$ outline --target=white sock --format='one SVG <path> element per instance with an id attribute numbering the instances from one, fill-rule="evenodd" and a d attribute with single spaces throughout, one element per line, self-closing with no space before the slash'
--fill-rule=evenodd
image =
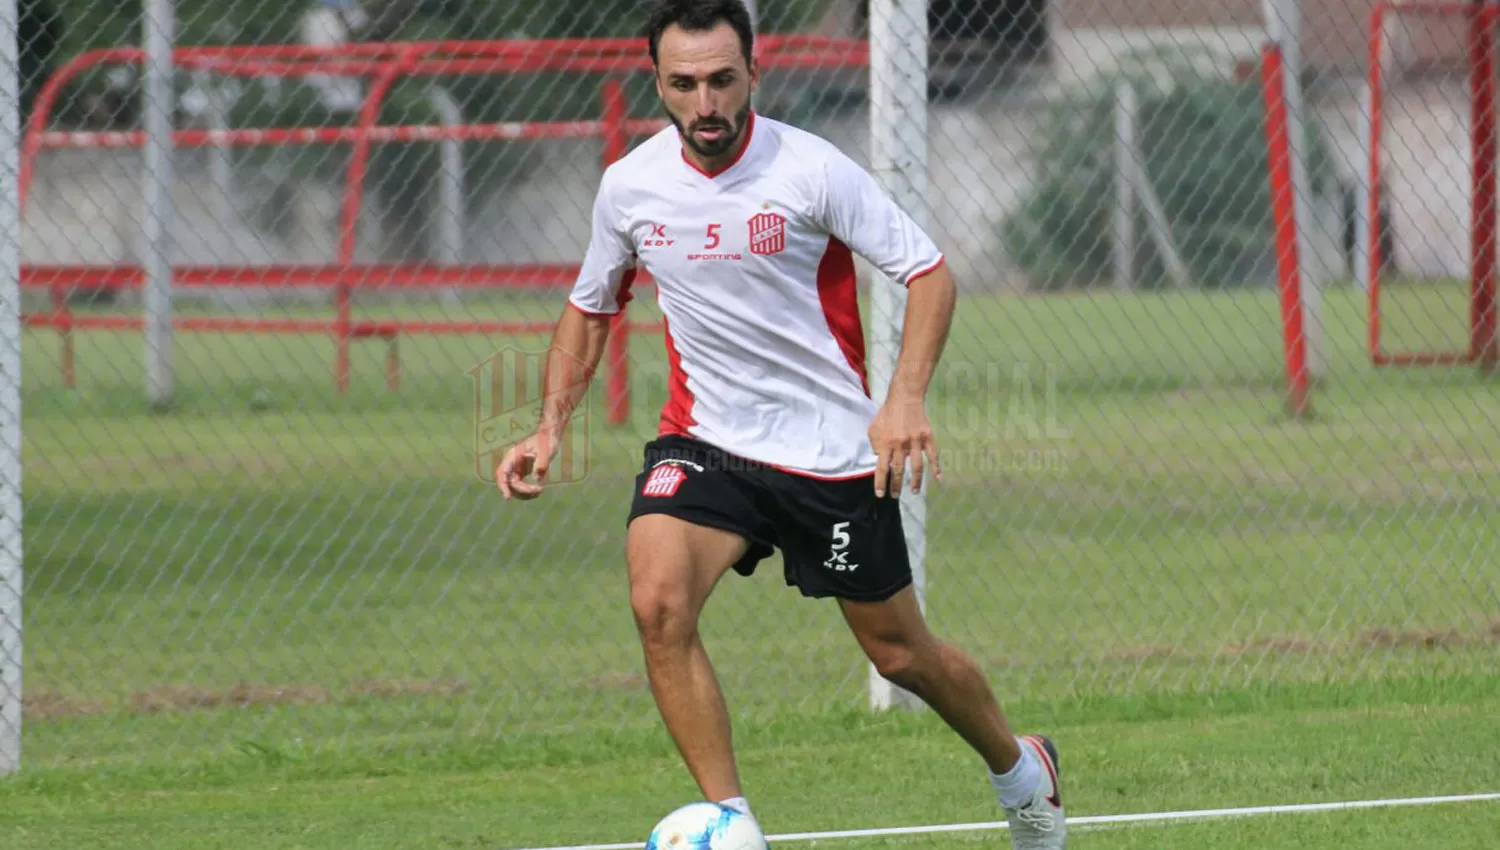
<path id="1" fill-rule="evenodd" d="M 1002 808 L 1017 808 L 1033 795 L 1041 782 L 1043 767 L 1032 749 L 1022 742 L 1021 747 L 1021 758 L 1006 774 L 998 774 L 987 770 L 991 782 L 999 797 Z"/>
<path id="2" fill-rule="evenodd" d="M 728 799 L 719 802 L 719 804 L 736 811 L 743 815 L 753 818 L 746 798 L 742 796 Z"/>

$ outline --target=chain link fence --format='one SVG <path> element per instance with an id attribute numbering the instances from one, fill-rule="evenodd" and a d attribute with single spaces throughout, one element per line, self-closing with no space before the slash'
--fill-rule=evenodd
<path id="1" fill-rule="evenodd" d="M 588 238 L 589 209 L 603 165 L 667 124 L 654 93 L 637 4 L 604 0 L 492 3 L 433 0 L 182 0 L 144 6 L 173 13 L 172 111 L 171 191 L 152 195 L 144 166 L 150 148 L 143 6 L 89 0 L 21 0 L 21 243 L 25 763 L 33 765 L 197 759 L 237 750 L 399 749 L 656 724 L 629 608 L 622 547 L 630 487 L 669 390 L 659 317 L 647 288 L 616 332 L 563 464 L 565 480 L 533 504 L 503 503 L 492 483 L 494 454 L 533 410 L 538 364 Z M 1005 702 L 1492 672 L 1500 634 L 1500 573 L 1496 572 L 1500 405 L 1482 355 L 1493 348 L 1494 214 L 1494 15 L 1465 8 L 1391 12 L 1375 27 L 1373 2 L 1305 0 L 1300 38 L 1305 160 L 1299 252 L 1313 389 L 1310 416 L 1287 416 L 1278 255 L 1261 67 L 1268 31 L 1258 4 L 993 0 L 929 4 L 923 220 L 947 254 L 963 294 L 929 404 L 946 474 L 909 513 L 922 546 L 925 605 L 936 630 L 976 654 Z M 705 614 L 704 634 L 736 716 L 767 718 L 865 705 L 869 670 L 833 606 L 796 599 L 772 559 L 752 579 L 724 581 Z M 826 136 L 863 164 L 872 162 L 870 10 L 860 1 L 760 0 L 761 112 Z M 1415 366 L 1381 362 L 1380 351 L 1462 353 Z M 161 317 L 162 256 L 172 264 L 169 322 Z M 143 240 L 143 219 L 167 214 L 161 239 Z M 890 285 L 860 266 L 863 294 Z"/>

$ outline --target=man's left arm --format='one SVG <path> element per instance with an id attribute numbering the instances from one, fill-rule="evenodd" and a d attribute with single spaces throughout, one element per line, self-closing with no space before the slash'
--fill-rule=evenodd
<path id="1" fill-rule="evenodd" d="M 822 218 L 829 231 L 891 280 L 908 288 L 901 345 L 887 396 L 869 429 L 869 439 L 878 459 L 875 477 L 876 496 L 899 496 L 910 460 L 913 492 L 919 492 L 927 462 L 931 464 L 935 478 L 942 479 L 936 440 L 925 407 L 926 395 L 949 334 L 956 301 L 956 284 L 941 251 L 924 230 L 887 195 L 870 174 L 847 157 L 837 155 L 829 159 L 823 183 Z"/>
<path id="2" fill-rule="evenodd" d="M 941 481 L 942 472 L 936 439 L 926 411 L 927 392 L 947 339 L 956 302 L 956 284 L 945 263 L 909 285 L 901 343 L 887 396 L 870 427 L 869 436 L 878 460 L 875 485 L 876 496 L 899 496 L 908 461 L 911 465 L 911 488 L 919 493 L 927 462 L 931 464 L 934 477 Z"/>

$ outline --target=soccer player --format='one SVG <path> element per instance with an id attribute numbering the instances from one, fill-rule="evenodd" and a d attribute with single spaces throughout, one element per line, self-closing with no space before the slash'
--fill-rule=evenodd
<path id="1" fill-rule="evenodd" d="M 883 677 L 924 699 L 982 759 L 1009 823 L 1015 848 L 1053 850 L 1066 846 L 1054 745 L 1046 737 L 1013 735 L 985 677 L 969 655 L 930 633 L 915 598 L 898 505 L 909 463 L 911 490 L 919 490 L 927 466 L 941 479 L 938 448 L 924 406 L 928 384 L 947 337 L 956 298 L 955 284 L 938 247 L 880 188 L 869 174 L 823 138 L 755 113 L 750 100 L 759 80 L 749 16 L 739 0 L 657 0 L 646 30 L 658 91 L 672 124 L 605 170 L 593 207 L 591 240 L 549 353 L 542 419 L 535 433 L 509 450 L 497 468 L 497 485 L 508 500 L 539 497 L 565 425 L 584 394 L 604 348 L 611 316 L 624 309 L 638 267 L 654 275 L 665 325 L 671 376 L 657 437 L 647 443 L 627 520 L 626 557 L 631 599 L 653 697 L 684 762 L 707 799 L 750 813 L 739 779 L 726 706 L 698 629 L 700 612 L 715 585 L 730 570 L 747 577 L 779 547 L 787 583 L 808 598 L 835 598 L 853 635 Z M 878 407 L 867 389 L 864 342 L 856 300 L 855 252 L 908 291 L 903 340 L 887 399 Z"/>

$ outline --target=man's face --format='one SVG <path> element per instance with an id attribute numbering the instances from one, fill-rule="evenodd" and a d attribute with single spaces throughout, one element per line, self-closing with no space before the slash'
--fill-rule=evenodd
<path id="1" fill-rule="evenodd" d="M 722 22 L 711 31 L 689 32 L 675 25 L 663 31 L 658 44 L 657 88 L 669 115 L 687 145 L 702 158 L 713 159 L 734 150 L 746 125 L 751 106 L 751 95 L 758 77 L 755 67 L 746 65 L 739 38 L 728 22 Z"/>

